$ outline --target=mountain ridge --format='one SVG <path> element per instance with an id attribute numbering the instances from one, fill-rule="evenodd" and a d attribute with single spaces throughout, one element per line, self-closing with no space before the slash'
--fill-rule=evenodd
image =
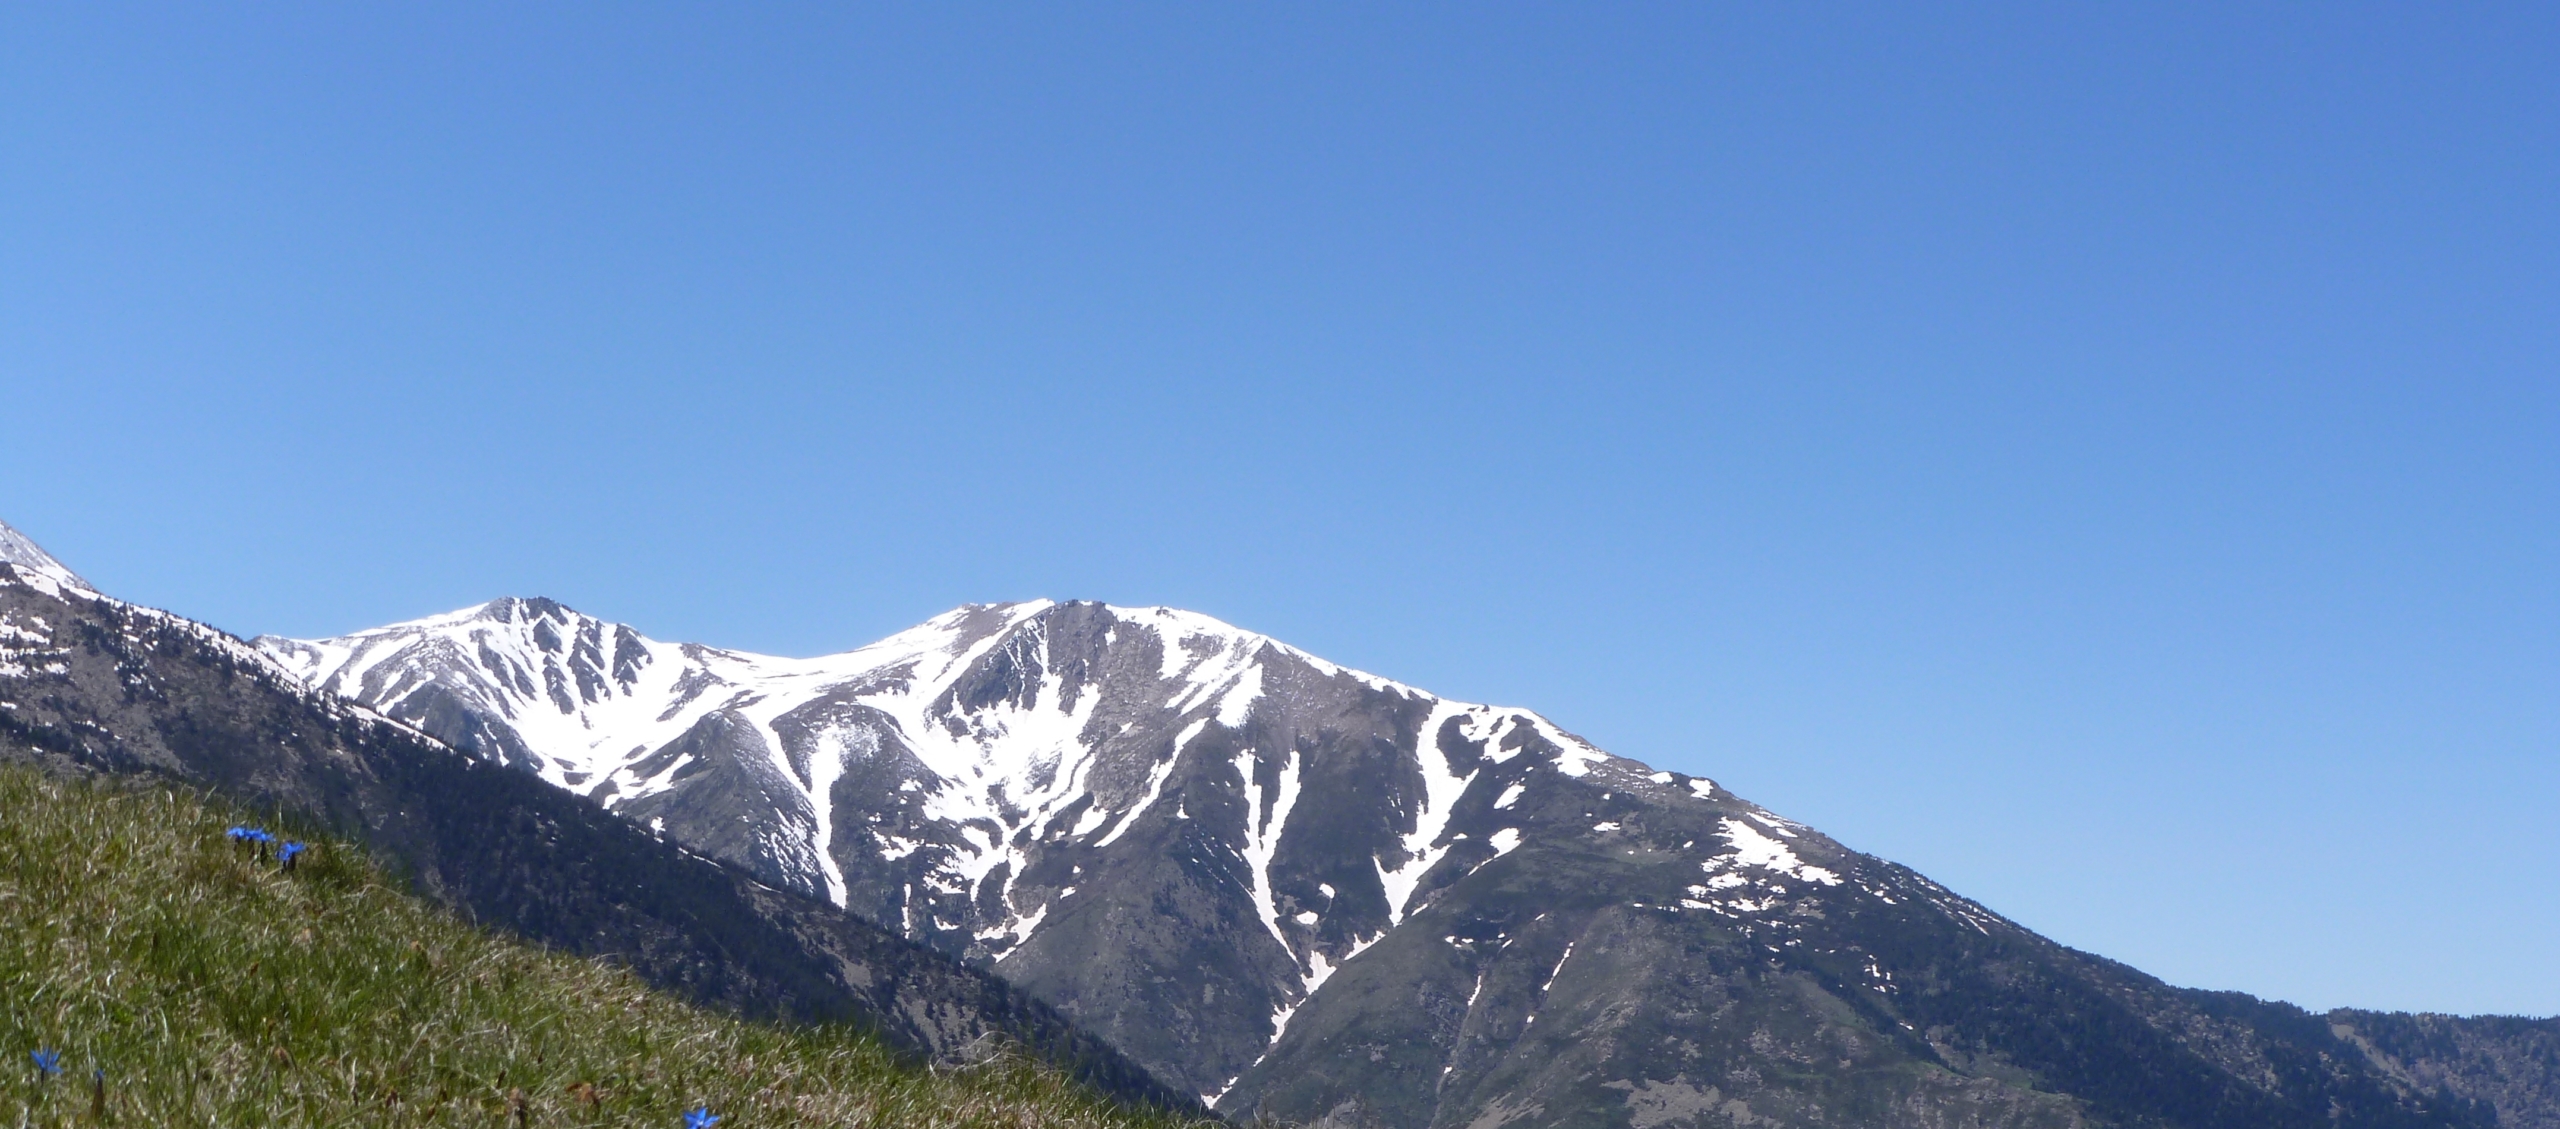
<path id="1" fill-rule="evenodd" d="M 1006 976 L 1226 1113 L 1338 1125 L 1829 1124 L 1853 1109 L 1870 1124 L 2327 1125 L 2333 1107 L 2368 1125 L 2487 1124 L 2471 1103 L 2289 1006 L 2171 988 L 2122 965 L 2062 948 L 1904 868 L 1858 853 L 1699 779 L 1606 754 L 1530 711 L 1448 701 L 1191 612 L 1050 601 L 964 606 L 867 647 L 799 661 L 655 640 L 547 600 L 506 600 L 331 640 L 259 642 L 308 678 L 554 781 L 705 854 L 837 903 Z M 2505 1099 L 2529 1125 L 2555 1108 L 2531 1069 Z M 2096 1060 L 2070 1047 L 2095 1039 L 2113 1050 Z"/>

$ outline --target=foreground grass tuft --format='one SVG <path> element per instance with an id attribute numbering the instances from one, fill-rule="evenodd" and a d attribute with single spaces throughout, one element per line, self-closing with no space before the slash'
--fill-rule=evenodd
<path id="1" fill-rule="evenodd" d="M 259 822 L 183 792 L 119 782 L 65 781 L 18 767 L 0 770 L 0 1124 L 282 1126 L 407 1125 L 680 1127 L 696 1109 L 723 1128 L 807 1126 L 1174 1129 L 1180 1118 L 1121 1110 L 1049 1067 L 1002 1053 L 975 1067 L 935 1071 L 909 1065 L 871 1037 L 845 1029 L 790 1029 L 743 1022 L 688 1006 L 613 968 L 482 933 L 411 897 L 345 845 L 289 834 L 265 843 L 227 833 Z M 276 854 L 294 838 L 308 843 L 287 871 Z"/>

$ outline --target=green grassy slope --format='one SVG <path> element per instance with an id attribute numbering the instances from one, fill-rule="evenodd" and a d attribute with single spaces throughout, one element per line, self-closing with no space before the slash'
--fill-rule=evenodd
<path id="1" fill-rule="evenodd" d="M 844 1029 L 788 1029 L 741 1022 L 680 1003 L 614 968 L 488 935 L 414 899 L 346 846 L 320 841 L 286 874 L 267 853 L 229 841 L 240 814 L 188 794 L 116 781 L 75 781 L 0 766 L 0 1085 L 0 1125 L 89 1124 L 101 1099 L 110 1124 L 247 1126 L 392 1125 L 680 1126 L 685 1111 L 707 1105 L 724 1129 L 764 1126 L 1077 1126 L 1173 1129 L 1174 1117 L 1119 1109 L 1053 1070 L 1002 1054 L 977 1067 L 935 1072 L 901 1061 L 875 1039 Z M 40 1048 L 59 1054 L 60 1074 L 44 1074 L 30 1055 Z"/>

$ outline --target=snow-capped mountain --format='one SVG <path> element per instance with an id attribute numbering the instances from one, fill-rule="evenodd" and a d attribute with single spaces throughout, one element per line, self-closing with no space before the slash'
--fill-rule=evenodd
<path id="1" fill-rule="evenodd" d="M 530 771 L 773 884 L 816 894 L 996 967 L 1130 1046 L 1152 1067 L 1213 1097 L 1233 1087 L 1330 976 L 1450 885 L 1539 836 L 1626 837 L 1605 811 L 1640 802 L 1694 809 L 1702 828 L 1684 840 L 1695 880 L 1662 901 L 1687 913 L 1749 914 L 1788 889 L 1848 882 L 1837 846 L 1697 780 L 1607 756 L 1531 712 L 1452 701 L 1343 667 L 1205 616 L 1175 610 L 1036 602 L 959 608 L 866 648 L 817 659 L 787 659 L 657 641 L 545 600 L 510 599 L 335 639 L 254 641 L 313 686 L 358 700 L 461 748 Z M 1120 935 L 1101 923 L 1180 890 L 1185 928 L 1214 934 L 1172 945 L 1161 927 Z M 1594 810 L 1582 828 L 1558 828 L 1546 813 L 1558 803 Z M 1988 923 L 1990 915 L 1932 889 L 1912 893 Z M 1198 1004 L 1164 1008 L 1151 1001 L 1158 979 Z M 1204 870 L 1197 882 L 1165 874 L 1169 851 Z"/>
<path id="2" fill-rule="evenodd" d="M 1015 909 L 1014 880 L 1059 841 L 1109 846 L 1158 798 L 1179 755 L 1206 732 L 1241 730 L 1271 679 L 1346 678 L 1362 688 L 1428 703 L 1423 693 L 1343 669 L 1206 617 L 1175 611 L 1029 603 L 964 607 L 860 650 L 804 661 L 656 641 L 543 600 L 509 600 L 320 642 L 263 637 L 254 642 L 313 686 L 370 704 L 467 750 L 522 768 L 755 871 L 774 884 L 868 907 L 929 936 L 967 930 L 975 947 L 1001 955 L 1048 907 Z M 1277 759 L 1276 822 L 1285 824 L 1299 765 Z M 1090 635 L 1071 662 L 1052 668 L 1051 631 Z M 1450 703 L 1442 712 L 1463 725 L 1493 724 L 1496 710 Z M 1570 747 L 1577 766 L 1599 754 L 1521 714 Z M 882 886 L 877 861 L 907 862 L 898 881 Z M 981 886 L 1000 873 L 990 904 L 980 907 Z M 1404 846 L 1408 860 L 1432 853 L 1416 840 Z"/>
<path id="3" fill-rule="evenodd" d="M 1531 711 L 1444 700 L 1188 611 L 1042 602 L 962 607 L 876 644 L 820 659 L 786 659 L 659 641 L 544 600 L 508 600 L 331 640 L 255 642 L 314 686 L 364 702 L 475 754 L 529 771 L 696 850 L 992 967 L 1176 1085 L 1234 1115 L 1405 1129 L 1513 1124 L 2327 1125 L 2340 1108 L 2431 1124 L 2465 1123 L 2395 1082 L 2324 1074 L 2339 1048 L 2303 1048 L 2281 1007 L 2186 992 L 2048 942 L 1906 869 L 1856 852 L 1699 779 L 1603 753 Z"/>

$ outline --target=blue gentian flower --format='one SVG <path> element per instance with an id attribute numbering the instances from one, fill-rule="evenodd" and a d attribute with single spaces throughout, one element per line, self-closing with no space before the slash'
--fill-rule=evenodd
<path id="1" fill-rule="evenodd" d="M 61 1074 L 60 1055 L 51 1049 L 40 1048 L 31 1052 L 31 1059 L 40 1073 L 48 1077 Z"/>
<path id="2" fill-rule="evenodd" d="M 297 841 L 286 843 L 278 849 L 277 855 L 279 862 L 289 866 L 295 857 L 307 849 L 306 844 Z"/>
<path id="3" fill-rule="evenodd" d="M 712 1114 L 705 1105 L 683 1115 L 685 1129 L 709 1129 L 722 1118 Z"/>

